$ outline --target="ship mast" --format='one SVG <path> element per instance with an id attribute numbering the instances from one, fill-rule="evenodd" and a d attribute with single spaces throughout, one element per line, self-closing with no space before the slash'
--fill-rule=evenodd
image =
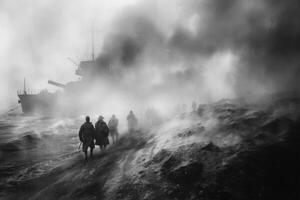
<path id="1" fill-rule="evenodd" d="M 95 58 L 94 51 L 94 21 L 92 24 L 91 36 L 92 42 L 92 60 L 94 61 L 95 60 L 94 56 Z"/>

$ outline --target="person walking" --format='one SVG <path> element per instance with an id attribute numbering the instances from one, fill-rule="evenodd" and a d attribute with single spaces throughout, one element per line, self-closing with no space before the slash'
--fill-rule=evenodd
<path id="1" fill-rule="evenodd" d="M 133 132 L 137 130 L 138 121 L 132 110 L 131 110 L 127 117 L 128 125 L 128 132 Z"/>
<path id="2" fill-rule="evenodd" d="M 118 139 L 118 134 L 119 136 L 118 129 L 118 125 L 119 121 L 118 120 L 115 116 L 114 113 L 108 123 L 109 131 L 109 133 L 112 138 L 113 145 Z"/>
<path id="3" fill-rule="evenodd" d="M 90 155 L 91 159 L 93 155 L 93 150 L 95 146 L 94 142 L 95 136 L 95 129 L 93 125 L 90 121 L 90 117 L 88 116 L 86 116 L 85 123 L 80 127 L 79 134 L 79 138 L 82 144 L 82 149 L 85 155 L 85 161 L 89 160 L 88 159 L 87 152 L 88 148 L 90 148 Z"/>
<path id="4" fill-rule="evenodd" d="M 98 120 L 95 125 L 96 132 L 95 137 L 96 141 L 96 145 L 98 145 L 100 146 L 100 150 L 104 151 L 109 143 L 108 137 L 109 133 L 109 129 L 107 125 L 104 121 L 104 117 L 103 116 L 99 116 Z"/>

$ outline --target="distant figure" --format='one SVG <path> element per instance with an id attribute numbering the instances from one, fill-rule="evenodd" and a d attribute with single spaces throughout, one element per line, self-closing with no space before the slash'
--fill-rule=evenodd
<path id="1" fill-rule="evenodd" d="M 197 111 L 197 103 L 194 101 L 193 100 L 192 107 L 191 116 L 193 119 L 197 119 L 198 114 Z"/>
<path id="2" fill-rule="evenodd" d="M 116 115 L 112 115 L 112 116 L 109 122 L 108 121 L 109 133 L 110 134 L 112 138 L 113 144 L 117 141 L 118 137 L 118 119 L 114 116 Z"/>
<path id="3" fill-rule="evenodd" d="M 109 134 L 109 129 L 107 125 L 103 120 L 104 118 L 103 116 L 99 116 L 98 120 L 95 125 L 96 132 L 95 137 L 96 141 L 96 145 L 99 145 L 101 150 L 105 150 L 107 145 L 109 144 L 108 136 Z"/>
<path id="4" fill-rule="evenodd" d="M 138 123 L 138 121 L 132 110 L 131 110 L 128 116 L 127 115 L 128 127 L 128 131 L 131 132 L 136 131 Z"/>
<path id="5" fill-rule="evenodd" d="M 196 112 L 197 108 L 197 103 L 194 101 L 193 100 L 192 107 L 192 112 Z"/>
<path id="6" fill-rule="evenodd" d="M 147 120 L 147 123 L 150 127 L 157 126 L 162 123 L 162 119 L 157 110 L 152 107 L 151 107 L 147 109 L 145 113 L 145 116 Z"/>
<path id="7" fill-rule="evenodd" d="M 80 127 L 79 134 L 79 138 L 82 143 L 82 149 L 85 154 L 85 159 L 87 162 L 87 150 L 89 146 L 90 148 L 90 157 L 94 156 L 93 155 L 93 150 L 95 146 L 94 142 L 95 136 L 95 130 L 93 125 L 90 121 L 90 117 L 88 116 L 86 116 L 86 122 Z"/>

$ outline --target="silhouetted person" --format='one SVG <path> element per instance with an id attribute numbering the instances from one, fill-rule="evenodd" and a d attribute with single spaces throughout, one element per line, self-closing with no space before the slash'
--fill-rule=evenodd
<path id="1" fill-rule="evenodd" d="M 115 115 L 112 115 L 112 116 L 109 122 L 108 121 L 109 133 L 111 135 L 113 143 L 115 143 L 117 141 L 118 137 L 118 122 L 119 122 L 117 118 L 116 119 Z"/>
<path id="2" fill-rule="evenodd" d="M 127 117 L 128 125 L 128 131 L 131 132 L 136 131 L 138 123 L 138 121 L 132 110 L 131 110 Z"/>
<path id="3" fill-rule="evenodd" d="M 194 101 L 193 100 L 192 106 L 191 117 L 195 119 L 196 119 L 198 115 L 197 112 L 197 103 Z"/>
<path id="4" fill-rule="evenodd" d="M 109 129 L 107 125 L 103 120 L 104 118 L 103 116 L 99 116 L 98 120 L 95 125 L 96 132 L 95 136 L 96 140 L 96 145 L 99 145 L 101 150 L 105 150 L 107 145 L 109 144 L 108 136 L 109 134 Z"/>
<path id="5" fill-rule="evenodd" d="M 86 122 L 80 127 L 79 134 L 79 138 L 82 143 L 82 149 L 85 155 L 85 159 L 87 162 L 87 150 L 89 146 L 90 148 L 90 157 L 94 156 L 93 155 L 93 150 L 95 146 L 94 144 L 95 134 L 95 130 L 93 125 L 90 121 L 90 117 L 88 116 L 86 116 Z"/>
<path id="6" fill-rule="evenodd" d="M 192 112 L 196 112 L 197 108 L 197 103 L 194 101 L 193 100 L 192 107 Z"/>

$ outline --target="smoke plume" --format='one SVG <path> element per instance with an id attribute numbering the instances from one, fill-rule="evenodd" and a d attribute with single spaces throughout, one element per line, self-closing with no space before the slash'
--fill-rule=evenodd
<path id="1" fill-rule="evenodd" d="M 91 91 L 92 95 L 87 95 L 83 102 L 87 104 L 96 104 L 101 98 L 101 105 L 97 111 L 101 112 L 115 108 L 125 111 L 134 108 L 153 106 L 163 111 L 171 110 L 176 104 L 189 104 L 193 101 L 202 102 L 216 101 L 222 98 L 232 98 L 241 97 L 246 99 L 258 97 L 273 93 L 291 91 L 299 95 L 299 61 L 298 57 L 300 45 L 299 40 L 300 30 L 298 20 L 300 3 L 296 0 L 279 1 L 271 0 L 262 1 L 256 0 L 234 0 L 224 1 L 218 0 L 156 1 L 129 1 L 122 4 L 118 1 L 102 4 L 91 0 L 84 3 L 62 1 L 51 3 L 25 5 L 23 10 L 18 10 L 14 8 L 15 3 L 4 1 L 2 5 L 3 14 L 1 18 L 5 26 L 7 42 L 4 52 L 6 58 L 1 65 L 10 67 L 10 69 L 2 67 L 1 71 L 11 75 L 3 79 L 9 87 L 16 86 L 15 82 L 25 75 L 30 74 L 37 79 L 32 81 L 36 85 L 48 79 L 53 79 L 64 83 L 77 79 L 74 75 L 74 68 L 62 67 L 62 59 L 74 55 L 77 61 L 81 60 L 80 53 L 87 42 L 87 28 L 89 19 L 94 18 L 97 71 L 100 77 L 98 81 L 86 85 L 87 91 Z M 15 54 L 19 61 L 9 59 L 12 49 L 18 49 Z M 6 88 L 2 86 L 1 90 L 11 98 L 11 90 L 5 92 Z M 15 32 L 22 32 L 30 41 Z M 19 73 L 13 74 L 11 68 Z M 23 20 L 22 16 L 26 16 L 27 21 Z M 86 99 L 97 99 L 91 102 Z"/>

